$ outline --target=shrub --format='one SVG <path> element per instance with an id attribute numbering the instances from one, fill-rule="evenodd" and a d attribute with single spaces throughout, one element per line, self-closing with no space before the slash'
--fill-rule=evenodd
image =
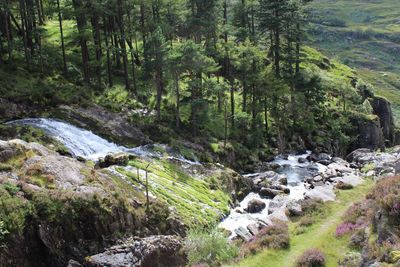
<path id="1" fill-rule="evenodd" d="M 257 253 L 265 248 L 280 249 L 287 249 L 290 245 L 290 241 L 288 227 L 285 223 L 281 222 L 275 222 L 275 224 L 270 226 L 264 227 L 254 238 L 254 239 L 247 243 L 242 246 L 241 253 L 243 257 L 248 255 Z"/>
<path id="2" fill-rule="evenodd" d="M 342 223 L 338 226 L 337 227 L 335 232 L 335 236 L 338 237 L 339 237 L 343 236 L 360 228 L 361 226 L 357 224 L 354 224 L 350 222 L 346 222 Z"/>
<path id="3" fill-rule="evenodd" d="M 320 250 L 316 249 L 310 249 L 306 251 L 297 259 L 296 265 L 299 267 L 321 267 L 325 266 L 325 256 Z"/>
<path id="4" fill-rule="evenodd" d="M 342 259 L 338 261 L 338 263 L 339 267 L 359 267 L 361 262 L 361 254 L 359 253 L 350 253 L 346 255 L 344 255 L 346 256 Z"/>
<path id="5" fill-rule="evenodd" d="M 362 248 L 366 240 L 365 229 L 359 229 L 352 235 L 349 242 L 349 246 L 353 248 Z"/>
<path id="6" fill-rule="evenodd" d="M 324 212 L 324 208 L 323 201 L 316 199 L 305 199 L 300 201 L 301 206 L 304 213 L 305 214 L 309 214 L 322 213 Z"/>
<path id="7" fill-rule="evenodd" d="M 216 266 L 220 263 L 236 257 L 238 253 L 238 248 L 234 245 L 229 243 L 228 239 L 224 235 L 224 234 L 217 229 L 215 229 L 210 232 L 204 230 L 194 229 L 190 229 L 188 233 L 184 243 L 184 250 L 188 256 L 189 266 L 193 266 L 205 264 L 212 266 Z"/>

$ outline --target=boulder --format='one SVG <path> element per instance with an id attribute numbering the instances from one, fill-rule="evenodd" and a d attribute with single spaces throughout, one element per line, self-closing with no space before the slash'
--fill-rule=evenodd
<path id="1" fill-rule="evenodd" d="M 283 185 L 287 185 L 288 183 L 288 181 L 287 176 L 283 175 L 281 175 L 278 181 L 279 184 Z"/>
<path id="2" fill-rule="evenodd" d="M 110 154 L 106 155 L 106 157 L 99 160 L 99 162 L 97 163 L 100 168 L 105 168 L 116 165 L 119 166 L 125 166 L 127 165 L 129 160 L 131 159 L 132 155 L 131 155 L 124 153 L 117 153 L 113 154 Z"/>
<path id="3" fill-rule="evenodd" d="M 288 211 L 290 216 L 302 216 L 303 214 L 302 208 L 300 204 L 297 202 L 293 200 L 290 200 L 286 205 L 286 207 Z"/>
<path id="4" fill-rule="evenodd" d="M 307 159 L 301 157 L 301 158 L 298 159 L 298 163 L 303 164 L 308 162 Z"/>
<path id="5" fill-rule="evenodd" d="M 237 235 L 246 242 L 249 242 L 253 237 L 253 235 L 245 228 L 241 226 L 240 228 L 239 226 L 239 228 L 235 230 L 235 234 Z"/>
<path id="6" fill-rule="evenodd" d="M 252 213 L 258 213 L 265 209 L 266 205 L 263 201 L 256 199 L 254 199 L 250 201 L 247 206 L 247 212 Z"/>
<path id="7" fill-rule="evenodd" d="M 252 235 L 256 236 L 259 232 L 259 228 L 257 224 L 255 223 L 248 225 L 247 228 Z"/>
<path id="8" fill-rule="evenodd" d="M 323 202 L 330 201 L 334 201 L 336 197 L 335 192 L 334 194 L 333 186 L 329 185 L 325 185 L 321 186 L 316 186 L 312 189 L 306 192 L 305 194 L 305 198 L 315 199 L 325 201 Z"/>
<path id="9" fill-rule="evenodd" d="M 186 263 L 186 257 L 181 253 L 182 243 L 181 238 L 174 236 L 152 236 L 144 238 L 133 238 L 125 242 L 121 245 L 119 245 L 109 248 L 105 252 L 85 258 L 84 267 L 100 267 L 105 266 L 112 267 L 129 266 L 133 267 L 150 266 L 184 266 Z"/>
<path id="10" fill-rule="evenodd" d="M 260 193 L 259 191 L 260 196 L 264 198 L 268 198 L 272 199 L 276 196 L 282 193 L 282 191 L 268 188 L 261 188 Z"/>

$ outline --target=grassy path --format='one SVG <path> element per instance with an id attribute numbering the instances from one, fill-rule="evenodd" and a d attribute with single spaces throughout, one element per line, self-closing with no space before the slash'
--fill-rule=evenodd
<path id="1" fill-rule="evenodd" d="M 316 216 L 316 223 L 301 234 L 295 234 L 296 224 L 291 222 L 290 227 L 291 236 L 290 249 L 286 250 L 265 250 L 257 254 L 232 265 L 237 266 L 249 267 L 253 266 L 280 267 L 285 267 L 294 266 L 297 258 L 306 250 L 310 248 L 318 248 L 325 253 L 327 260 L 327 266 L 337 266 L 338 259 L 342 258 L 345 253 L 351 250 L 347 246 L 350 237 L 337 238 L 333 235 L 337 226 L 342 222 L 344 213 L 354 203 L 363 199 L 368 191 L 372 188 L 374 182 L 369 180 L 361 185 L 350 191 L 340 191 L 337 195 L 337 201 L 326 204 L 325 214 Z"/>

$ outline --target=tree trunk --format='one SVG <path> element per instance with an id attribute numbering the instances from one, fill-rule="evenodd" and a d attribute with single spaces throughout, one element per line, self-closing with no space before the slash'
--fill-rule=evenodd
<path id="1" fill-rule="evenodd" d="M 175 74 L 174 81 L 175 85 L 176 99 L 176 128 L 179 129 L 180 127 L 180 95 L 179 80 L 179 76 L 176 72 Z"/>
<path id="2" fill-rule="evenodd" d="M 91 20 L 94 33 L 94 43 L 96 47 L 96 66 L 95 73 L 96 71 L 97 82 L 98 86 L 101 86 L 101 77 L 102 57 L 101 37 L 99 25 L 99 18 L 98 14 L 93 14 L 92 18 Z"/>
<path id="3" fill-rule="evenodd" d="M 120 41 L 120 45 L 122 52 L 123 61 L 124 73 L 125 87 L 129 92 L 130 88 L 130 84 L 128 70 L 128 61 L 126 45 L 126 38 L 124 26 L 123 14 L 122 10 L 123 8 L 123 4 L 122 0 L 118 0 L 117 4 L 118 8 L 118 16 L 117 21 L 119 28 L 121 37 Z"/>
<path id="4" fill-rule="evenodd" d="M 112 75 L 112 65 L 110 57 L 110 53 L 109 38 L 109 34 L 108 25 L 110 25 L 106 23 L 106 19 L 107 18 L 103 17 L 104 27 L 104 40 L 106 47 L 107 66 L 108 82 L 109 87 L 111 87 L 113 86 Z"/>
<path id="5" fill-rule="evenodd" d="M 82 61 L 84 77 L 85 83 L 89 85 L 90 83 L 89 62 L 89 54 L 86 37 L 84 37 L 84 30 L 86 26 L 87 23 L 85 15 L 85 10 L 83 10 L 84 6 L 82 4 L 82 0 L 73 0 L 73 4 L 75 11 L 77 23 L 77 25 L 79 33 L 79 41 L 81 48 Z"/>
<path id="6" fill-rule="evenodd" d="M 65 49 L 65 45 L 64 38 L 63 30 L 62 15 L 60 5 L 60 0 L 57 0 L 57 5 L 59 22 L 59 26 L 61 42 L 62 53 L 63 63 L 63 70 L 65 74 L 68 72 L 67 65 Z"/>
<path id="7" fill-rule="evenodd" d="M 30 55 L 28 54 L 27 37 L 26 31 L 25 29 L 26 23 L 25 2 L 24 0 L 20 0 L 19 3 L 21 19 L 21 26 L 23 41 L 24 49 L 24 53 L 27 66 L 28 69 L 30 69 Z"/>

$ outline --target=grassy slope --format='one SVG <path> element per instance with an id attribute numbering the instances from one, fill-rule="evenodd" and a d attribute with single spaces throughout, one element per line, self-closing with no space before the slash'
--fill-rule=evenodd
<path id="1" fill-rule="evenodd" d="M 243 266 L 247 267 L 256 266 L 267 266 L 271 267 L 290 266 L 294 266 L 297 258 L 306 250 L 310 248 L 319 248 L 325 253 L 327 260 L 327 266 L 337 266 L 337 261 L 345 255 L 350 250 L 347 246 L 350 237 L 337 238 L 333 235 L 337 226 L 341 223 L 343 215 L 352 204 L 363 199 L 365 195 L 373 186 L 374 182 L 368 179 L 364 184 L 349 191 L 342 191 L 338 192 L 337 201 L 326 204 L 326 210 L 325 214 L 316 216 L 317 223 L 310 227 L 303 233 L 296 235 L 297 223 L 290 223 L 291 240 L 290 243 L 290 249 L 286 250 L 265 250 L 260 253 L 245 259 L 237 264 L 231 266 Z"/>
<path id="2" fill-rule="evenodd" d="M 334 57 L 351 66 L 358 69 L 358 74 L 367 81 L 375 86 L 376 93 L 385 97 L 392 101 L 395 108 L 395 115 L 398 122 L 400 121 L 400 56 L 399 58 L 400 48 L 399 42 L 400 36 L 400 11 L 397 0 L 377 0 L 373 1 L 357 0 L 315 0 L 311 5 L 313 12 L 310 34 L 310 38 L 312 45 L 320 48 L 330 56 Z"/>

